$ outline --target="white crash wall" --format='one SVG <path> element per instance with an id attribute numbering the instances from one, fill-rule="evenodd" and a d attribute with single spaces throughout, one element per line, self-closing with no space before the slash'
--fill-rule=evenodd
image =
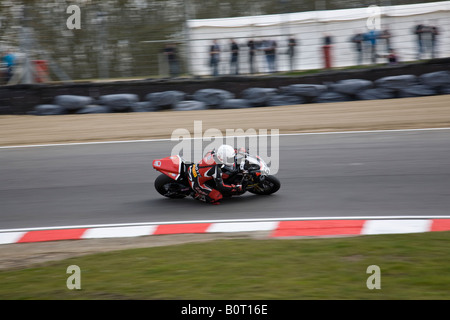
<path id="1" fill-rule="evenodd" d="M 189 35 L 189 64 L 190 72 L 195 75 L 211 75 L 209 64 L 209 48 L 213 39 L 217 39 L 221 47 L 221 52 L 220 74 L 229 74 L 230 46 L 230 38 L 234 38 L 240 45 L 240 73 L 249 73 L 247 41 L 252 38 L 256 40 L 271 39 L 276 40 L 278 45 L 277 56 L 277 71 L 289 71 L 288 57 L 286 53 L 288 36 L 293 35 L 296 39 L 298 44 L 294 67 L 295 70 L 318 69 L 324 67 L 322 52 L 323 37 L 326 33 L 333 38 L 332 57 L 332 67 L 340 67 L 356 65 L 357 61 L 355 47 L 350 38 L 357 32 L 367 32 L 367 21 L 374 14 L 372 10 L 367 8 L 304 12 L 275 15 L 251 16 L 232 18 L 189 20 L 187 23 Z M 420 23 L 438 27 L 440 33 L 437 39 L 436 57 L 450 57 L 450 1 L 430 3 L 409 5 L 379 7 L 381 29 L 388 29 L 392 35 L 390 46 L 395 49 L 401 61 L 411 61 L 416 59 L 417 51 L 417 37 L 413 32 L 416 25 Z M 257 54 L 256 60 L 258 72 L 268 72 L 264 55 L 262 51 Z M 378 40 L 378 53 L 386 53 L 386 46 L 384 40 Z M 362 64 L 371 64 L 368 54 Z M 379 58 L 377 63 L 383 63 L 387 59 Z M 430 58 L 429 53 L 421 58 Z"/>

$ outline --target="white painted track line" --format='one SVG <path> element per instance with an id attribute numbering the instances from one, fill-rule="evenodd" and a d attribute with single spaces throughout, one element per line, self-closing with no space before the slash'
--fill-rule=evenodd
<path id="1" fill-rule="evenodd" d="M 174 142 L 181 140 L 178 139 L 165 138 L 161 139 L 153 139 L 131 140 L 104 141 L 82 142 L 66 143 L 44 144 L 21 145 L 5 146 L 0 146 L 0 149 L 31 148 L 40 147 L 74 146 L 81 145 L 115 144 L 132 143 L 154 142 L 172 141 Z M 409 132 L 432 131 L 437 131 L 450 130 L 450 128 L 431 128 L 409 129 L 401 129 L 379 130 L 351 131 L 316 132 L 292 133 L 286 133 L 278 134 L 278 136 L 299 136 L 322 135 L 354 134 L 369 134 L 386 133 Z M 189 140 L 203 139 L 203 137 L 193 137 L 184 139 Z M 244 137 L 251 137 L 247 135 L 243 135 L 241 136 L 229 136 L 229 138 Z M 260 136 L 271 136 L 269 135 L 257 135 Z"/>

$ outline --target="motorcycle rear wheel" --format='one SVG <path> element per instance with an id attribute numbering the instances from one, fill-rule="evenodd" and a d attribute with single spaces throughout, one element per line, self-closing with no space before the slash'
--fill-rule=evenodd
<path id="1" fill-rule="evenodd" d="M 160 174 L 156 179 L 154 185 L 156 190 L 162 195 L 169 198 L 174 199 L 180 199 L 185 197 L 189 194 L 188 187 L 183 184 L 176 181 L 164 174 Z"/>
<path id="2" fill-rule="evenodd" d="M 281 185 L 279 179 L 274 176 L 268 176 L 261 182 L 260 182 L 258 186 L 254 188 L 247 190 L 251 193 L 261 195 L 268 195 L 272 194 L 276 192 L 280 189 Z"/>

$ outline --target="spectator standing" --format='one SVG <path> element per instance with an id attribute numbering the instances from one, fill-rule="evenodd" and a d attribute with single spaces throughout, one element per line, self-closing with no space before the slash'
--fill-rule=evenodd
<path id="1" fill-rule="evenodd" d="M 332 59 L 331 55 L 332 55 L 331 51 L 332 45 L 332 38 L 330 35 L 326 34 L 325 33 L 323 40 L 323 46 L 322 46 L 324 62 L 324 68 L 326 69 L 330 69 L 332 66 L 331 61 Z"/>
<path id="2" fill-rule="evenodd" d="M 423 39 L 423 34 L 425 31 L 425 27 L 423 24 L 420 24 L 416 25 L 414 32 L 416 34 L 417 38 L 418 51 L 417 55 L 417 59 L 420 60 L 422 56 L 424 50 Z"/>
<path id="3" fill-rule="evenodd" d="M 436 48 L 437 36 L 439 35 L 439 31 L 437 27 L 436 26 L 432 26 L 431 29 L 431 57 L 433 60 L 436 56 Z"/>
<path id="4" fill-rule="evenodd" d="M 214 40 L 212 45 L 210 47 L 210 52 L 209 50 L 210 58 L 210 66 L 212 69 L 212 76 L 218 76 L 219 72 L 218 71 L 218 67 L 220 60 L 220 47 L 217 42 L 217 40 Z"/>
<path id="5" fill-rule="evenodd" d="M 362 33 L 356 33 L 351 39 L 351 43 L 352 41 L 355 45 L 355 49 L 357 54 L 357 65 L 361 65 L 362 64 L 363 56 L 363 43 L 364 37 Z"/>
<path id="6" fill-rule="evenodd" d="M 383 39 L 385 43 L 385 47 L 384 52 L 389 52 L 392 47 L 391 44 L 391 40 L 390 40 L 392 36 L 388 28 L 387 28 L 383 30 L 379 36 L 379 38 Z"/>
<path id="7" fill-rule="evenodd" d="M 231 47 L 230 46 L 231 51 L 230 70 L 230 74 L 234 74 L 233 73 L 237 75 L 239 74 L 239 46 L 234 39 L 232 39 L 230 40 L 231 44 L 230 43 Z"/>
<path id="8" fill-rule="evenodd" d="M 175 44 L 166 44 L 165 48 L 164 49 L 164 54 L 166 55 L 169 66 L 169 72 L 171 77 L 178 77 L 179 73 L 179 69 L 177 53 L 176 46 Z"/>
<path id="9" fill-rule="evenodd" d="M 423 52 L 424 56 L 430 53 L 431 53 L 432 35 L 432 27 L 427 25 L 425 25 L 423 29 L 422 36 L 421 34 L 422 38 Z"/>
<path id="10" fill-rule="evenodd" d="M 373 29 L 369 31 L 364 35 L 365 40 L 369 43 L 370 47 L 371 56 L 371 60 L 372 64 L 376 64 L 377 60 L 377 40 L 379 36 L 379 31 Z"/>
<path id="11" fill-rule="evenodd" d="M 256 48 L 256 44 L 254 40 L 252 39 L 250 40 L 249 40 L 247 44 L 249 52 L 249 61 L 250 73 L 253 74 L 256 72 L 254 62 L 255 64 L 254 58 L 255 60 Z"/>
<path id="12" fill-rule="evenodd" d="M 14 72 L 15 59 L 15 55 L 8 50 L 2 58 L 2 62 L 3 62 L 6 68 L 6 82 L 7 84 L 12 77 Z"/>
<path id="13" fill-rule="evenodd" d="M 290 70 L 293 71 L 294 69 L 294 62 L 295 52 L 295 48 L 297 45 L 296 40 L 292 35 L 288 40 L 288 48 L 287 53 L 289 57 L 290 66 Z"/>
<path id="14" fill-rule="evenodd" d="M 268 66 L 268 73 L 272 73 L 276 72 L 276 48 L 277 46 L 276 41 L 272 40 L 267 40 L 265 44 L 264 49 Z"/>

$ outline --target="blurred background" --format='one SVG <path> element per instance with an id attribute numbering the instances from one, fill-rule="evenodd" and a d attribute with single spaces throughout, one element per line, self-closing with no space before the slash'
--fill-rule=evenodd
<path id="1" fill-rule="evenodd" d="M 25 56 L 42 72 L 38 82 L 53 80 L 67 81 L 105 79 L 126 79 L 177 76 L 189 76 L 209 74 L 208 51 L 212 35 L 196 35 L 201 41 L 194 42 L 192 28 L 188 28 L 187 20 L 228 18 L 261 15 L 286 14 L 299 12 L 359 8 L 366 8 L 371 5 L 386 6 L 433 2 L 422 0 L 382 0 L 378 1 L 354 0 L 333 1 L 327 0 L 211 0 L 207 1 L 191 0 L 161 0 L 157 1 L 135 0 L 109 0 L 101 1 L 79 0 L 2 0 L 0 4 L 0 48 L 3 60 L 2 68 L 7 70 L 8 55 L 14 55 L 16 62 Z M 322 63 L 310 63 L 307 58 L 294 65 L 289 64 L 288 36 L 297 36 L 297 46 L 301 55 L 308 50 L 308 44 L 302 41 L 308 34 L 295 35 L 280 24 L 268 34 L 278 41 L 278 53 L 283 53 L 280 71 L 291 71 L 322 67 Z M 364 61 L 356 61 L 356 44 L 351 42 L 351 36 L 359 31 L 350 26 L 348 30 L 340 30 L 329 38 L 330 44 L 336 43 L 332 36 L 343 36 L 337 42 L 345 42 L 347 50 L 342 55 L 352 52 L 352 64 L 373 63 L 367 56 Z M 69 5 L 77 5 L 80 9 L 81 29 L 70 29 L 65 25 L 71 14 L 66 12 Z M 241 53 L 241 61 L 247 61 L 249 35 L 244 34 L 237 38 Z M 215 36 L 220 39 L 223 52 L 230 52 L 229 39 L 235 35 L 229 30 Z M 444 33 L 449 27 L 448 10 L 440 20 L 428 22 L 440 25 L 440 37 L 449 37 Z M 411 37 L 415 37 L 413 30 L 420 21 L 412 21 L 402 27 Z M 174 49 L 176 54 L 176 67 L 170 67 L 168 56 Z M 437 53 L 437 57 L 449 56 L 448 52 L 442 50 Z M 409 52 L 406 60 L 432 57 L 416 57 Z M 271 72 L 266 68 L 260 67 L 254 73 Z M 260 47 L 266 38 L 256 35 Z M 322 34 L 318 43 L 326 42 L 326 34 Z M 221 73 L 231 73 L 227 63 Z M 240 72 L 251 73 L 250 68 L 246 65 Z M 387 46 L 382 54 L 389 54 Z M 14 82 L 26 82 L 23 78 Z"/>

